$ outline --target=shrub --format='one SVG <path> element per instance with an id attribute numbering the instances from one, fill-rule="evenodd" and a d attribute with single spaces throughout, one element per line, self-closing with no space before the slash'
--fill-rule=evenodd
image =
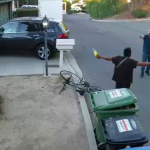
<path id="1" fill-rule="evenodd" d="M 103 18 L 110 17 L 123 11 L 124 7 L 124 5 L 127 3 L 123 0 L 101 0 L 99 1 L 93 1 L 87 2 L 87 12 L 90 14 L 92 18 Z"/>
<path id="2" fill-rule="evenodd" d="M 16 12 L 13 12 L 13 18 L 14 18 L 18 17 L 16 16 Z"/>
<path id="3" fill-rule="evenodd" d="M 78 13 L 80 11 L 72 10 L 71 9 L 66 12 L 69 14 Z"/>
<path id="4" fill-rule="evenodd" d="M 72 10 L 74 14 L 75 13 L 79 13 L 80 12 L 76 10 Z"/>
<path id="5" fill-rule="evenodd" d="M 67 11 L 71 9 L 71 4 L 68 0 L 66 3 L 66 6 L 67 4 L 66 9 Z"/>
<path id="6" fill-rule="evenodd" d="M 72 11 L 71 9 L 66 12 L 69 14 L 73 14 L 73 9 Z"/>
<path id="7" fill-rule="evenodd" d="M 91 13 L 90 13 L 92 18 L 99 18 L 99 3 L 95 2 L 97 3 L 93 3 L 91 7 Z"/>
<path id="8" fill-rule="evenodd" d="M 91 1 L 86 3 L 88 4 L 86 5 L 87 9 L 86 8 L 87 12 L 87 13 L 91 14 L 91 10 L 92 12 L 91 8 L 94 3 L 94 2 Z"/>
<path id="9" fill-rule="evenodd" d="M 135 16 L 133 17 L 140 18 L 146 18 L 148 16 L 148 12 L 139 8 L 140 9 L 137 9 L 133 11 L 132 10 L 132 14 Z"/>
<path id="10" fill-rule="evenodd" d="M 98 17 L 103 18 L 110 17 L 123 11 L 123 10 L 125 3 L 124 1 L 120 0 L 101 0 L 101 2 L 99 4 L 100 13 L 99 14 L 100 16 Z"/>
<path id="11" fill-rule="evenodd" d="M 16 14 L 17 17 L 29 17 L 27 16 L 32 17 L 37 17 L 38 15 L 38 9 L 17 9 Z"/>
<path id="12" fill-rule="evenodd" d="M 82 6 L 81 7 L 82 10 L 80 11 L 86 13 L 86 7 Z"/>

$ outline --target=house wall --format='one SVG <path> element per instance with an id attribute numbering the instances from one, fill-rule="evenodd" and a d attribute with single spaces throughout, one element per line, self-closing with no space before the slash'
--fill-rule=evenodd
<path id="1" fill-rule="evenodd" d="M 62 11 L 63 7 L 62 9 L 63 5 L 62 0 L 40 0 L 38 1 L 39 11 L 39 17 L 44 17 L 45 15 L 49 18 L 55 18 L 53 19 L 63 20 L 62 13 L 64 12 Z"/>
<path id="2" fill-rule="evenodd" d="M 13 18 L 13 13 L 12 6 L 12 2 L 10 2 L 9 5 L 9 20 Z"/>
<path id="3" fill-rule="evenodd" d="M 0 26 L 4 24 L 9 20 L 12 18 L 12 2 L 7 2 L 9 3 L 1 3 L 0 6 Z"/>
<path id="4" fill-rule="evenodd" d="M 12 1 L 12 10 L 16 9 L 15 8 L 15 1 Z"/>

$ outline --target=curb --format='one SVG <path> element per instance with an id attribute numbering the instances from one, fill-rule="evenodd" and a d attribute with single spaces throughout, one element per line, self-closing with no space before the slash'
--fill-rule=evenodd
<path id="1" fill-rule="evenodd" d="M 93 127 L 89 112 L 87 106 L 86 101 L 84 97 L 85 96 L 80 96 L 77 92 L 77 94 L 80 104 L 82 112 L 85 125 L 88 141 L 90 149 L 91 150 L 98 150 L 97 147 L 97 146 L 94 133 L 93 131 Z M 66 63 L 71 72 L 75 73 L 76 74 L 80 77 L 83 77 L 82 73 L 74 57 L 71 53 L 72 52 L 66 52 L 64 56 L 64 60 Z"/>
<path id="2" fill-rule="evenodd" d="M 144 22 L 145 21 L 149 22 L 150 21 L 150 17 L 149 19 L 139 19 L 125 20 L 99 20 L 93 19 L 91 18 L 92 21 L 99 22 Z"/>

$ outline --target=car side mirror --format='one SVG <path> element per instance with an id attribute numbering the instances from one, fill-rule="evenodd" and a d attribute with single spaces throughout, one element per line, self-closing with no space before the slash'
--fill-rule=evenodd
<path id="1" fill-rule="evenodd" d="M 0 34 L 3 34 L 4 32 L 4 28 L 2 28 L 4 27 L 0 28 Z"/>

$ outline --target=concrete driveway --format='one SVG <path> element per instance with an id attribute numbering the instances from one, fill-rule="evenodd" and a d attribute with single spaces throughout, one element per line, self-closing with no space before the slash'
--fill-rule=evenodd
<path id="1" fill-rule="evenodd" d="M 1 53 L 0 56 L 0 76 L 18 75 L 31 75 L 40 74 L 44 74 L 45 65 L 45 61 L 43 60 L 38 59 L 35 55 L 31 53 L 32 54 L 12 53 Z M 59 53 L 57 53 L 55 57 L 50 59 L 48 63 L 50 65 L 54 65 L 59 64 Z M 49 68 L 49 74 L 57 74 L 59 73 L 59 69 L 57 68 Z M 64 64 L 63 69 L 67 69 L 67 67 L 64 62 Z"/>
<path id="2" fill-rule="evenodd" d="M 86 80 L 90 82 L 93 85 L 95 85 L 105 89 L 112 89 L 115 85 L 113 81 L 111 80 L 113 72 L 114 67 L 112 63 L 102 60 L 98 60 L 94 58 L 92 48 L 94 47 L 101 55 L 105 56 L 109 56 L 111 57 L 117 55 L 122 55 L 124 48 L 128 46 L 132 48 L 132 57 L 137 60 L 141 61 L 142 49 L 142 45 L 143 43 L 141 39 L 139 39 L 139 35 L 146 34 L 150 26 L 150 22 L 138 22 L 114 23 L 110 23 L 94 22 L 90 20 L 88 15 L 78 14 L 64 16 L 64 20 L 69 29 L 70 29 L 72 38 L 75 38 L 76 42 L 76 45 L 72 53 L 76 59 L 78 64 L 81 69 Z M 143 126 L 149 137 L 150 137 L 150 129 L 149 131 L 150 117 L 150 77 L 146 76 L 142 79 L 140 77 L 140 66 L 134 72 L 134 84 L 132 85 L 132 89 L 135 94 L 138 98 L 138 103 L 140 110 L 138 114 Z"/>

